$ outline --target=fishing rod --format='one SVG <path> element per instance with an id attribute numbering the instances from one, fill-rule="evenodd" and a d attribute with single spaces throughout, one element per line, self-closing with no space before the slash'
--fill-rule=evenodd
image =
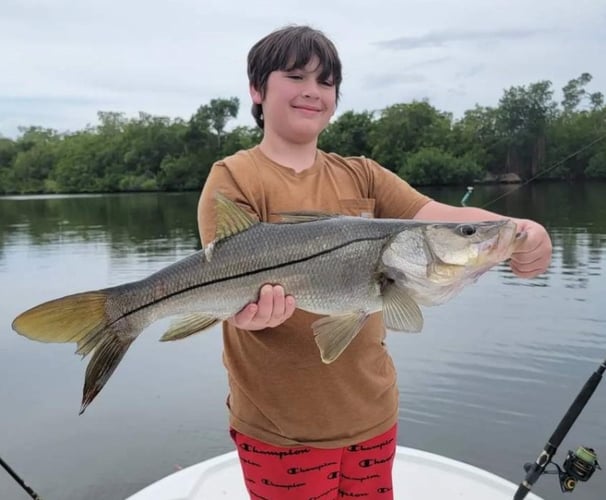
<path id="1" fill-rule="evenodd" d="M 0 457 L 0 464 L 17 483 L 25 490 L 32 499 L 37 500 L 43 500 L 33 489 L 29 487 L 19 475 Z"/>
<path id="2" fill-rule="evenodd" d="M 597 455 L 592 448 L 581 446 L 575 451 L 569 451 L 562 467 L 555 463 L 552 459 L 561 443 L 593 394 L 601 380 L 606 367 L 606 360 L 604 360 L 597 370 L 590 376 L 549 439 L 534 463 L 528 463 L 524 465 L 526 476 L 519 486 L 512 500 L 523 500 L 530 491 L 532 487 L 542 474 L 558 474 L 562 492 L 572 492 L 579 481 L 583 482 L 588 481 L 596 469 L 601 469 L 597 459 Z M 556 471 L 546 471 L 546 467 L 551 463 L 555 464 Z"/>

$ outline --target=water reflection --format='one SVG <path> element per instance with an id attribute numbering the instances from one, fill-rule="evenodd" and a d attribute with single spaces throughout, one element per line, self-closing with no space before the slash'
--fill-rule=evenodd
<path id="1" fill-rule="evenodd" d="M 172 248 L 186 240 L 191 243 L 197 241 L 195 214 L 198 194 L 153 194 L 106 195 L 58 197 L 10 197 L 0 198 L 0 252 L 11 238 L 27 238 L 30 245 L 43 245 L 74 241 L 89 242 L 101 237 L 110 242 L 117 252 L 154 251 L 154 241 L 166 248 Z"/>
<path id="2" fill-rule="evenodd" d="M 99 398 L 82 418 L 77 413 L 85 364 L 73 355 L 73 345 L 42 345 L 19 337 L 10 330 L 10 320 L 26 307 L 63 294 L 138 279 L 199 248 L 195 218 L 198 193 L 173 195 L 159 194 L 99 196 L 0 198 L 0 280 L 4 290 L 0 308 L 0 403 L 2 410 L 0 441 L 3 455 L 47 498 L 108 500 L 123 497 L 180 465 L 184 466 L 232 448 L 226 432 L 225 375 L 221 362 L 221 338 L 218 330 L 170 345 L 156 342 L 167 324 L 155 324 L 137 340 Z M 604 297 L 606 293 L 604 276 L 606 245 L 606 184 L 573 185 L 552 183 L 532 185 L 516 191 L 487 208 L 515 216 L 535 218 L 547 224 L 554 243 L 554 261 L 547 274 L 531 281 L 515 278 L 507 265 L 500 265 L 450 303 L 425 310 L 426 324 L 423 335 L 388 334 L 388 344 L 398 370 L 401 401 L 399 443 L 441 453 L 482 467 L 515 481 L 521 480 L 523 463 L 534 459 L 579 389 L 606 354 Z M 606 404 L 606 389 L 600 387 L 570 435 L 570 445 L 587 444 L 606 454 L 606 426 L 602 425 Z M 602 500 L 606 480 L 598 474 L 574 493 L 577 500 Z M 491 186 L 476 188 L 469 204 L 482 206 L 513 187 Z M 463 193 L 451 188 L 429 191 L 437 200 L 458 204 Z M 10 480 L 0 471 L 0 498 L 23 498 Z M 547 499 L 559 495 L 555 481 L 542 479 L 537 491 Z"/>
<path id="3" fill-rule="evenodd" d="M 146 257 L 173 251 L 179 255 L 184 247 L 195 249 L 199 248 L 195 216 L 198 193 L 178 194 L 149 194 L 56 196 L 34 197 L 0 197 L 0 256 L 8 244 L 48 245 L 75 242 L 107 242 L 116 258 L 133 253 Z M 602 203 L 606 192 L 606 184 L 596 183 L 569 184 L 563 183 L 548 183 L 523 186 L 484 186 L 476 188 L 469 204 L 482 207 L 515 217 L 527 217 L 541 221 L 549 230 L 553 240 L 556 256 L 560 254 L 564 274 L 573 269 L 579 282 L 586 282 L 584 275 L 600 273 L 606 239 L 606 204 Z M 455 204 L 459 202 L 460 194 L 453 188 L 427 188 L 426 193 L 438 200 Z"/>

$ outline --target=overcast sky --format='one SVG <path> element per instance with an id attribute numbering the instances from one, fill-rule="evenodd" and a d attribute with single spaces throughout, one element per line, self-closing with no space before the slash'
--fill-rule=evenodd
<path id="1" fill-rule="evenodd" d="M 606 92 L 606 0 L 259 0 L 0 0 L 0 135 L 16 137 L 18 125 L 38 125 L 62 131 L 77 130 L 96 123 L 96 111 L 118 111 L 134 117 L 139 112 L 188 119 L 198 107 L 213 98 L 237 96 L 242 101 L 237 124 L 251 125 L 245 62 L 248 49 L 266 33 L 287 24 L 309 24 L 324 31 L 338 46 L 345 70 L 339 112 L 375 110 L 395 103 L 427 98 L 436 108 L 459 115 L 475 105 L 496 106 L 505 88 L 546 79 L 552 81 L 558 101 L 562 85 L 586 71 L 594 76 L 588 90 Z"/>

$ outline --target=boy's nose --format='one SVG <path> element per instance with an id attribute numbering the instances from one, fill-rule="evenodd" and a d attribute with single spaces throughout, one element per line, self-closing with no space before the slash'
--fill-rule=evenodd
<path id="1" fill-rule="evenodd" d="M 316 82 L 311 82 L 306 85 L 305 86 L 302 91 L 302 96 L 306 98 L 319 98 L 318 85 Z"/>

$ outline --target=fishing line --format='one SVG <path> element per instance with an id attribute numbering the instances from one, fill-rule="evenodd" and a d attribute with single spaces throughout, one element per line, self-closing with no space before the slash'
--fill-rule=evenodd
<path id="1" fill-rule="evenodd" d="M 509 195 L 525 186 L 539 177 L 553 170 L 572 158 L 606 138 L 606 134 L 605 134 L 595 139 L 571 154 L 567 156 L 550 167 L 542 171 L 505 193 L 497 197 L 491 201 L 480 206 L 480 208 L 484 208 Z"/>
<path id="2" fill-rule="evenodd" d="M 33 489 L 29 487 L 19 475 L 0 457 L 0 464 L 17 483 L 25 490 L 32 499 L 37 500 L 43 500 Z"/>

